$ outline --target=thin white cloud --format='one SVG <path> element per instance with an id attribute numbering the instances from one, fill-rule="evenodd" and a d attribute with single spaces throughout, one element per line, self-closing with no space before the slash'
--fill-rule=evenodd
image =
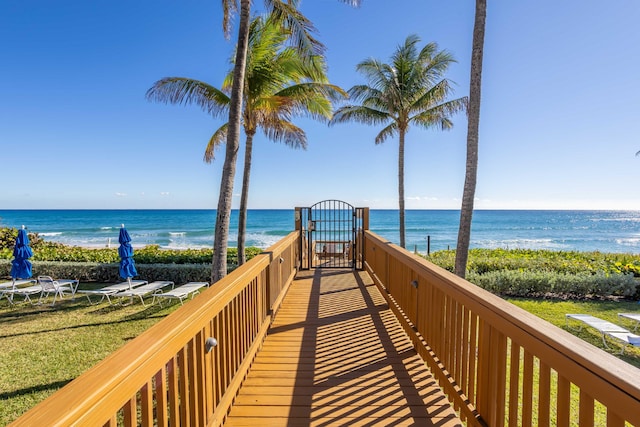
<path id="1" fill-rule="evenodd" d="M 116 192 L 115 195 L 117 197 L 126 197 L 127 195 L 126 193 Z"/>
<path id="2" fill-rule="evenodd" d="M 160 195 L 164 197 L 169 195 L 171 193 L 167 192 L 160 192 Z"/>

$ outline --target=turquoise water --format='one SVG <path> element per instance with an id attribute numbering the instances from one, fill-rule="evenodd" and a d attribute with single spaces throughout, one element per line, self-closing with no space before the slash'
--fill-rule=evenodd
<path id="1" fill-rule="evenodd" d="M 156 244 L 164 248 L 210 248 L 213 244 L 215 210 L 0 210 L 0 226 L 19 227 L 24 224 L 30 232 L 37 232 L 47 240 L 88 247 L 117 246 L 118 228 L 124 223 L 132 238 L 134 247 Z M 471 246 L 486 248 L 515 248 L 640 253 L 640 211 L 475 211 L 472 229 Z M 406 214 L 406 235 L 407 249 L 427 252 L 427 235 L 431 241 L 431 251 L 456 247 L 459 216 L 458 210 L 408 210 Z M 250 210 L 248 216 L 247 245 L 267 248 L 294 229 L 294 214 L 292 210 Z M 370 210 L 370 230 L 398 244 L 398 212 L 394 210 Z M 236 246 L 237 211 L 232 211 L 229 246 Z"/>

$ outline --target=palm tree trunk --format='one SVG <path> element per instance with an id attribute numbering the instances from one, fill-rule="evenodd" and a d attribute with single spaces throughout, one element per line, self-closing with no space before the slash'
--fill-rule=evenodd
<path id="1" fill-rule="evenodd" d="M 238 224 L 238 265 L 243 265 L 246 261 L 245 246 L 248 203 L 249 186 L 252 157 L 252 142 L 256 130 L 247 132 L 245 148 L 244 167 L 240 206 Z"/>
<path id="2" fill-rule="evenodd" d="M 455 264 L 455 274 L 463 278 L 465 277 L 470 242 L 471 226 L 474 204 L 477 174 L 479 129 L 481 92 L 481 83 L 486 12 L 486 0 L 476 0 L 476 7 L 472 50 L 468 120 L 467 149 L 466 171 L 461 210 Z"/>
<path id="3" fill-rule="evenodd" d="M 400 130 L 399 135 L 399 149 L 398 166 L 399 200 L 399 217 L 400 239 L 400 246 L 405 249 L 405 207 L 404 184 L 404 156 L 405 134 L 405 130 Z"/>
<path id="4" fill-rule="evenodd" d="M 238 41 L 233 76 L 233 81 L 231 94 L 226 149 L 220 188 L 215 229 L 214 250 L 212 265 L 212 284 L 227 275 L 227 263 L 226 263 L 232 199 L 237 156 L 239 144 L 244 80 L 248 43 L 251 0 L 241 0 L 241 4 Z"/>

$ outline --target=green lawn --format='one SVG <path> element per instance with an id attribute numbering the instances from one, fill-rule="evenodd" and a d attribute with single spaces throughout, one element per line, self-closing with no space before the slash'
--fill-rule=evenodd
<path id="1" fill-rule="evenodd" d="M 587 301 L 524 299 L 505 298 L 506 300 L 543 319 L 567 331 L 635 366 L 640 368 L 640 348 L 627 346 L 624 355 L 619 355 L 621 347 L 618 343 L 608 341 L 609 349 L 603 346 L 601 335 L 591 328 L 584 328 L 579 332 L 568 328 L 566 323 L 565 314 L 589 314 L 620 325 L 629 329 L 633 329 L 632 322 L 628 322 L 623 319 L 618 318 L 617 314 L 621 312 L 633 312 L 640 313 L 640 304 L 632 301 Z M 579 323 L 569 323 L 575 329 Z M 640 327 L 636 333 L 640 334 Z"/>
<path id="2" fill-rule="evenodd" d="M 114 351 L 180 306 L 175 304 L 161 308 L 157 305 L 145 308 L 138 302 L 128 306 L 110 305 L 106 303 L 90 306 L 85 296 L 78 295 L 75 300 L 67 298 L 54 306 L 22 304 L 11 307 L 3 297 L 0 304 L 0 426 L 6 425 Z M 81 289 L 90 288 L 85 284 L 80 284 Z M 102 284 L 92 284 L 91 287 L 98 287 Z"/>
<path id="3" fill-rule="evenodd" d="M 130 340 L 180 306 L 175 304 L 161 309 L 158 305 L 144 308 L 139 302 L 126 306 L 103 304 L 89 305 L 85 296 L 80 296 L 73 301 L 68 298 L 54 306 L 21 304 L 11 308 L 3 298 L 0 303 L 0 426 L 4 426 Z M 640 305 L 632 302 L 611 302 L 591 301 L 587 302 L 520 299 L 508 299 L 513 303 L 566 330 L 565 313 L 589 313 L 618 324 L 617 312 L 640 311 Z M 570 332 L 603 349 L 600 337 L 594 331 L 584 330 L 580 333 Z M 615 355 L 640 368 L 640 349 L 629 348 L 624 356 Z M 609 352 L 613 354 L 619 351 L 619 347 L 614 344 Z M 81 284 L 81 288 L 87 288 L 87 284 Z M 92 283 L 93 288 L 101 285 Z"/>

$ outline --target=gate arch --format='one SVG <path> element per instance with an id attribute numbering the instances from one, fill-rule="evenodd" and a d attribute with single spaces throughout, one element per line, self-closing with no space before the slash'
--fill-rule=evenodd
<path id="1" fill-rule="evenodd" d="M 299 208 L 300 213 L 301 251 L 301 264 L 303 269 L 314 268 L 362 268 L 362 237 L 363 228 L 364 208 L 356 208 L 347 202 L 336 200 L 325 200 L 306 208 Z"/>

